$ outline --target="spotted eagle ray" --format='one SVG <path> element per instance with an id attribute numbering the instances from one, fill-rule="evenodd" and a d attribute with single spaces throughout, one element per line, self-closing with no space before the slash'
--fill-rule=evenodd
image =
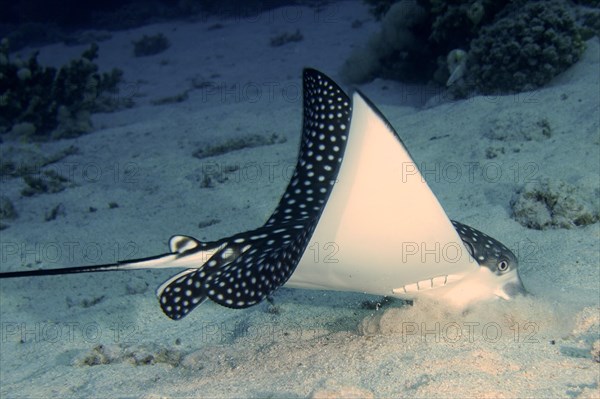
<path id="1" fill-rule="evenodd" d="M 294 173 L 277 207 L 262 227 L 210 242 L 202 242 L 188 236 L 176 235 L 169 239 L 170 252 L 153 257 L 123 261 L 111 264 L 0 273 L 3 278 L 156 268 L 186 268 L 162 284 L 156 291 L 160 306 L 168 317 L 175 320 L 181 319 L 207 299 L 229 308 L 245 308 L 258 304 L 283 285 L 299 288 L 350 291 L 412 299 L 429 296 L 448 306 L 464 308 L 473 303 L 493 298 L 509 299 L 525 291 L 517 272 L 518 262 L 514 254 L 499 241 L 467 225 L 450 220 L 426 182 L 399 136 L 379 110 L 359 91 L 354 92 L 352 99 L 330 78 L 315 69 L 305 69 L 303 73 L 303 129 L 298 159 Z M 315 256 L 318 248 L 328 249 L 327 256 Z"/>

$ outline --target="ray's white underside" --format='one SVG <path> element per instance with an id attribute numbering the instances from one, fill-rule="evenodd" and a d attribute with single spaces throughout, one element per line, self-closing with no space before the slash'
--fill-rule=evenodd
<path id="1" fill-rule="evenodd" d="M 353 95 L 353 108 L 348 141 L 338 178 L 308 247 L 287 286 L 300 288 L 354 291 L 404 297 L 459 281 L 466 275 L 474 272 L 480 267 L 469 254 L 449 219 L 404 146 L 393 130 L 359 93 Z"/>

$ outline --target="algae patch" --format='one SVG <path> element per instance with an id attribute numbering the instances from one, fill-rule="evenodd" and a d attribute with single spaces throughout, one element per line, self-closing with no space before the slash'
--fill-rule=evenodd
<path id="1" fill-rule="evenodd" d="M 256 134 L 230 139 L 222 143 L 198 149 L 193 154 L 193 156 L 200 159 L 215 156 L 221 155 L 238 150 L 276 144 L 283 143 L 287 140 L 274 132 L 271 136 L 265 136 Z"/>
<path id="2" fill-rule="evenodd" d="M 512 217 L 522 225 L 529 228 L 540 230 L 555 228 L 570 228 L 592 224 L 600 220 L 599 210 L 600 206 L 598 194 L 597 190 L 587 190 L 581 185 L 575 186 L 563 181 L 544 178 L 537 181 L 528 183 L 518 191 L 511 201 Z"/>

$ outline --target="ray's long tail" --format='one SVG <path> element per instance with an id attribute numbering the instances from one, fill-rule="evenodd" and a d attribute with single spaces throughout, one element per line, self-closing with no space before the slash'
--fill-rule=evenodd
<path id="1" fill-rule="evenodd" d="M 0 279 L 41 276 L 47 276 L 82 273 L 105 272 L 114 271 L 137 270 L 152 268 L 175 267 L 177 266 L 160 266 L 167 264 L 176 259 L 176 254 L 168 253 L 152 257 L 138 259 L 127 261 L 119 262 L 111 264 L 93 265 L 74 267 L 47 269 L 42 269 L 23 271 L 4 272 L 0 274 Z"/>

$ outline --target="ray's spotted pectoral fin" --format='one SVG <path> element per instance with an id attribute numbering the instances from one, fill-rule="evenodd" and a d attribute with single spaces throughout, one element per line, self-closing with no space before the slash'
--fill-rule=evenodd
<path id="1" fill-rule="evenodd" d="M 208 262 L 223 262 L 205 280 L 205 287 L 208 297 L 213 301 L 226 307 L 239 309 L 252 306 L 262 301 L 287 281 L 295 269 L 296 264 L 295 260 L 300 257 L 304 249 L 302 245 L 307 233 L 306 224 L 299 222 L 293 222 L 267 227 L 263 227 L 252 232 L 238 235 L 234 241 L 236 245 L 241 246 L 235 255 L 228 255 L 228 246 Z"/>
<path id="2" fill-rule="evenodd" d="M 162 311 L 170 318 L 176 320 L 180 319 L 186 315 L 196 307 L 206 300 L 207 298 L 202 286 L 202 273 L 201 269 L 187 269 L 164 282 L 157 290 L 157 295 Z"/>
<path id="3" fill-rule="evenodd" d="M 343 158 L 348 136 L 352 108 L 350 99 L 336 83 L 321 72 L 308 68 L 303 71 L 303 122 L 301 144 L 294 173 L 278 205 L 265 226 L 274 226 L 294 220 L 306 221 L 310 230 L 315 227 L 336 181 Z"/>
<path id="4" fill-rule="evenodd" d="M 236 236 L 209 243 L 201 242 L 190 236 L 178 235 L 171 237 L 169 244 L 171 251 L 177 254 L 180 259 L 184 260 L 184 266 L 191 267 L 171 277 L 158 287 L 156 293 L 162 310 L 170 319 L 179 320 L 185 316 L 208 298 L 207 290 L 204 283 L 207 276 L 241 253 Z"/>
<path id="5" fill-rule="evenodd" d="M 260 302 L 285 283 L 293 273 L 307 246 L 336 180 L 346 144 L 351 112 L 350 99 L 339 86 L 325 75 L 313 69 L 305 69 L 303 76 L 304 109 L 303 122 L 303 131 L 297 164 L 293 175 L 276 209 L 263 227 L 255 232 L 238 237 L 241 245 L 245 245 L 240 256 L 208 276 L 205 283 L 209 298 L 215 302 L 227 307 L 244 308 Z"/>
<path id="6" fill-rule="evenodd" d="M 158 290 L 159 301 L 164 312 L 173 319 L 181 319 L 207 298 L 221 305 L 231 308 L 246 308 L 261 302 L 287 281 L 294 272 L 307 246 L 336 180 L 346 144 L 351 112 L 350 99 L 339 86 L 325 75 L 313 69 L 305 69 L 303 75 L 303 131 L 297 164 L 293 175 L 277 207 L 263 227 L 228 238 L 220 249 L 199 269 L 186 270 L 167 281 Z M 194 242 L 176 236 L 171 243 L 173 252 L 179 247 L 194 248 Z"/>

